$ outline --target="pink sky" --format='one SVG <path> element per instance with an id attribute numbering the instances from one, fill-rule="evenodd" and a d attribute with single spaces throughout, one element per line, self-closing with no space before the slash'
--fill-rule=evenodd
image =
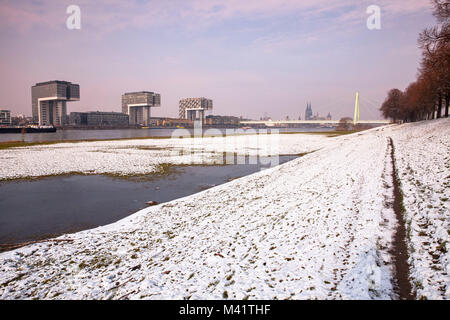
<path id="1" fill-rule="evenodd" d="M 365 1 L 335 0 L 315 0 L 297 1 L 287 0 L 229 1 L 207 0 L 183 1 L 86 1 L 53 1 L 49 0 L 21 1 L 0 0 L 0 31 L 2 43 L 0 51 L 0 108 L 11 109 L 13 113 L 31 114 L 31 98 L 30 87 L 37 82 L 58 79 L 79 83 L 81 87 L 81 101 L 69 104 L 68 111 L 86 111 L 91 110 L 120 111 L 120 97 L 124 92 L 146 90 L 162 93 L 162 107 L 154 111 L 155 116 L 178 116 L 178 99 L 186 97 L 204 96 L 214 100 L 213 114 L 230 115 L 258 118 L 266 113 L 274 119 L 303 117 L 307 101 L 312 101 L 313 111 L 324 115 L 331 111 L 333 118 L 352 116 L 355 91 L 361 91 L 361 118 L 379 118 L 378 106 L 384 99 L 387 90 L 393 87 L 404 88 L 415 78 L 420 59 L 420 52 L 417 48 L 417 36 L 422 29 L 434 23 L 429 0 Z M 373 4 L 381 7 L 382 29 L 369 31 L 366 27 L 366 7 Z M 66 9 L 71 3 L 81 7 L 81 30 L 68 30 L 65 23 L 67 18 Z"/>

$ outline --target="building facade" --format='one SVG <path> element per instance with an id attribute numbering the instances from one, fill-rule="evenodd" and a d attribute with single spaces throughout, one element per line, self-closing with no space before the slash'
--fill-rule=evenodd
<path id="1" fill-rule="evenodd" d="M 55 80 L 46 82 L 38 83 L 31 88 L 32 98 L 32 110 L 33 122 L 38 123 L 41 125 L 47 125 L 62 126 L 67 123 L 67 107 L 66 105 L 67 101 L 78 101 L 80 98 L 80 88 L 78 84 L 74 84 L 70 82 Z"/>
<path id="2" fill-rule="evenodd" d="M 180 119 L 186 119 L 194 121 L 195 120 L 200 120 L 204 123 L 205 115 L 205 110 L 213 110 L 213 100 L 201 97 L 199 98 L 187 98 L 179 100 L 179 115 Z"/>
<path id="3" fill-rule="evenodd" d="M 95 112 L 71 112 L 69 118 L 69 124 L 73 126 L 95 126 L 120 127 L 129 126 L 129 116 L 126 114 L 118 112 L 101 112 L 97 111 Z"/>
<path id="4" fill-rule="evenodd" d="M 193 122 L 189 120 L 185 119 L 174 118 L 162 117 L 152 117 L 151 119 L 150 126 L 157 127 L 181 127 L 185 128 L 189 127 L 193 127 Z"/>
<path id="5" fill-rule="evenodd" d="M 152 92 L 145 91 L 137 92 L 126 93 L 122 95 L 122 113 L 129 115 L 129 125 L 143 125 L 148 126 L 150 123 L 151 112 L 150 111 L 152 107 L 160 107 L 161 103 L 161 98 L 159 94 Z"/>
<path id="6" fill-rule="evenodd" d="M 0 125 L 11 125 L 11 111 L 9 110 L 0 110 Z"/>
<path id="7" fill-rule="evenodd" d="M 205 122 L 207 125 L 216 126 L 236 126 L 240 124 L 241 118 L 233 116 L 228 116 L 212 115 L 208 115 Z"/>

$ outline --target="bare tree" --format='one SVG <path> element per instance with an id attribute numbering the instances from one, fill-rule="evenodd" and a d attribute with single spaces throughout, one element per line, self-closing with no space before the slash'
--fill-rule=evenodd
<path id="1" fill-rule="evenodd" d="M 450 98 L 450 0 L 432 0 L 434 8 L 433 14 L 437 20 L 437 25 L 433 27 L 425 29 L 419 36 L 418 43 L 423 50 L 422 59 L 417 80 L 409 85 L 404 92 L 397 89 L 393 89 L 389 91 L 388 96 L 380 109 L 385 117 L 406 122 L 437 118 L 442 117 L 442 108 L 444 108 L 444 116 L 448 118 Z"/>
<path id="2" fill-rule="evenodd" d="M 430 52 L 434 50 L 436 46 L 442 45 L 442 43 L 446 43 L 450 42 L 450 0 L 433 0 L 434 9 L 433 14 L 436 18 L 438 23 L 435 27 L 427 28 L 419 35 L 419 46 L 424 49 Z"/>
<path id="3" fill-rule="evenodd" d="M 398 89 L 392 89 L 388 92 L 388 96 L 382 105 L 380 109 L 384 117 L 392 119 L 395 122 L 399 120 L 405 120 L 403 103 L 404 101 L 403 96 L 403 92 Z"/>

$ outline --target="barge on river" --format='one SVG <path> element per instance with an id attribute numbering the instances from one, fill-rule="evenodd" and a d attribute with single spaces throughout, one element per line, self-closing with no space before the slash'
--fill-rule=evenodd
<path id="1" fill-rule="evenodd" d="M 0 133 L 41 133 L 52 132 L 56 132 L 56 128 L 53 126 L 28 126 L 24 127 L 16 126 L 3 126 L 5 127 L 0 127 Z"/>

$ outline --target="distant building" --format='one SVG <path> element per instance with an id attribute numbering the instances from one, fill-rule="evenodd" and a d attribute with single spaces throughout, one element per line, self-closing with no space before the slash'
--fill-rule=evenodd
<path id="1" fill-rule="evenodd" d="M 32 98 L 32 111 L 33 121 L 42 125 L 47 125 L 62 126 L 67 123 L 67 112 L 66 101 L 78 101 L 80 98 L 80 88 L 78 84 L 74 84 L 70 82 L 55 80 L 46 82 L 38 83 L 31 88 Z"/>
<path id="2" fill-rule="evenodd" d="M 272 121 L 271 117 L 268 116 L 267 112 L 265 112 L 264 115 L 264 117 L 261 117 L 260 120 L 263 121 Z"/>
<path id="3" fill-rule="evenodd" d="M 325 117 L 320 117 L 318 111 L 314 116 L 312 109 L 310 101 L 307 105 L 305 112 L 305 120 L 319 120 L 323 121 L 324 120 L 331 120 L 331 115 L 329 112 L 328 115 Z M 299 119 L 300 121 L 300 118 Z"/>
<path id="4" fill-rule="evenodd" d="M 159 94 L 153 92 L 146 91 L 136 92 L 126 93 L 122 95 L 122 113 L 129 114 L 129 125 L 143 125 L 148 126 L 150 123 L 151 114 L 150 109 L 153 107 L 160 107 L 161 103 L 161 98 Z"/>
<path id="5" fill-rule="evenodd" d="M 241 118 L 233 116 L 229 116 L 211 115 L 207 115 L 205 123 L 208 125 L 214 125 L 218 126 L 222 125 L 226 126 L 231 125 L 236 126 L 234 125 L 239 125 Z"/>
<path id="6" fill-rule="evenodd" d="M 0 110 L 0 125 L 11 125 L 11 111 L 9 110 Z"/>
<path id="7" fill-rule="evenodd" d="M 179 115 L 180 119 L 196 120 L 198 119 L 204 122 L 205 116 L 205 110 L 212 110 L 213 106 L 213 100 L 202 97 L 199 98 L 187 98 L 179 100 Z"/>
<path id="8" fill-rule="evenodd" d="M 312 110 L 311 103 L 307 103 L 307 106 L 305 112 L 305 120 L 312 120 L 313 118 L 313 114 Z"/>
<path id="9" fill-rule="evenodd" d="M 28 117 L 22 114 L 18 114 L 17 116 L 11 116 L 11 125 L 16 126 L 21 126 L 32 125 L 33 123 L 33 119 L 32 117 Z"/>
<path id="10" fill-rule="evenodd" d="M 69 119 L 69 124 L 75 126 L 99 126 L 118 127 L 129 126 L 129 116 L 126 114 L 118 112 L 101 112 L 97 111 L 95 112 L 71 112 Z"/>
<path id="11" fill-rule="evenodd" d="M 174 127 L 176 126 L 185 128 L 186 127 L 191 127 L 193 126 L 193 122 L 191 120 L 175 118 L 163 117 L 152 117 L 150 120 L 150 126 L 159 127 Z"/>

